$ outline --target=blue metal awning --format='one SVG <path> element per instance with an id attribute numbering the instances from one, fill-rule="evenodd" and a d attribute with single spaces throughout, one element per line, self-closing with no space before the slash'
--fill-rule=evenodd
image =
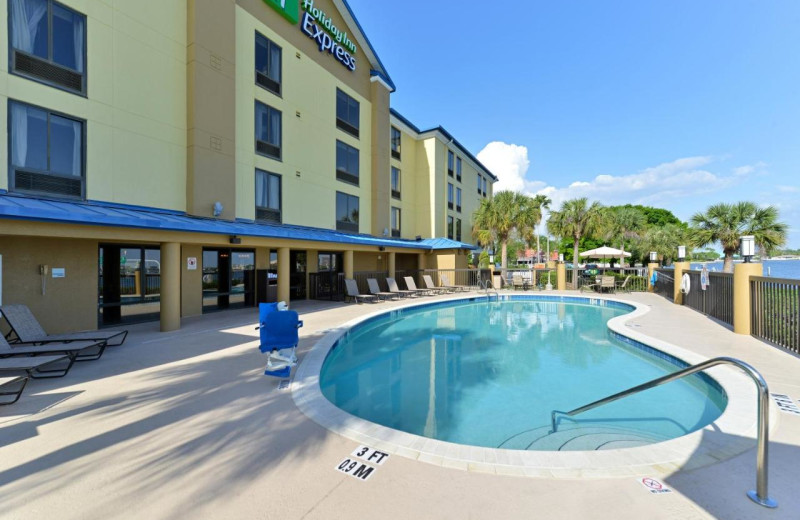
<path id="1" fill-rule="evenodd" d="M 410 240 L 340 232 L 335 230 L 282 224 L 257 223 L 245 220 L 229 221 L 191 216 L 175 211 L 121 205 L 92 201 L 86 202 L 53 200 L 7 194 L 0 194 L 0 219 L 11 219 L 58 223 L 119 227 L 168 231 L 201 233 L 348 244 L 365 246 L 402 248 L 422 250 L 477 249 L 473 245 L 443 238 Z"/>

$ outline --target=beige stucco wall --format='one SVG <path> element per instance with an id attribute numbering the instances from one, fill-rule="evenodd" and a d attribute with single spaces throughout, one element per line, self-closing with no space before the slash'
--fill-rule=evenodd
<path id="1" fill-rule="evenodd" d="M 87 97 L 76 95 L 8 73 L 7 0 L 0 0 L 0 27 L 4 28 L 0 41 L 0 119 L 7 122 L 7 98 L 58 111 L 86 120 L 86 164 L 87 198 L 114 202 L 184 210 L 186 198 L 186 25 L 187 7 L 185 2 L 156 0 L 137 0 L 133 2 L 110 2 L 99 0 L 64 0 L 60 2 L 87 16 Z M 7 156 L 7 126 L 4 122 L 0 127 L 0 190 L 8 187 Z"/>
<path id="2" fill-rule="evenodd" d="M 98 242 L 91 240 L 76 240 L 0 235 L 0 252 L 3 262 L 3 304 L 26 304 L 49 334 L 75 330 L 97 328 L 98 280 Z M 42 278 L 39 272 L 39 265 L 48 265 L 49 272 L 45 279 L 45 294 L 42 294 Z M 65 278 L 52 278 L 52 268 L 65 268 Z"/>
<path id="3" fill-rule="evenodd" d="M 181 248 L 181 317 L 196 316 L 202 314 L 202 246 L 194 244 L 183 244 Z M 197 260 L 197 268 L 189 271 L 187 259 L 191 257 Z"/>

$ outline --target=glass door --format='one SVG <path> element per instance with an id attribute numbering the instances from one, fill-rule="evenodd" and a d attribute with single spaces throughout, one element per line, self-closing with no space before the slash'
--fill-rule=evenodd
<path id="1" fill-rule="evenodd" d="M 202 279 L 203 295 L 203 308 L 204 312 L 240 307 L 255 306 L 255 252 L 229 249 L 208 249 L 203 251 L 203 275 Z"/>
<path id="2" fill-rule="evenodd" d="M 141 246 L 125 246 L 104 244 L 99 247 L 98 278 L 98 310 L 100 326 L 108 326 L 116 324 L 157 320 L 160 314 L 160 283 L 161 279 L 160 248 Z"/>

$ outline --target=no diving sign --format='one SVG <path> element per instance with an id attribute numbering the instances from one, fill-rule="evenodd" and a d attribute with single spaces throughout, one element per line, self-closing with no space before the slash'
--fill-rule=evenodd
<path id="1" fill-rule="evenodd" d="M 337 465 L 336 470 L 353 477 L 361 481 L 365 481 L 370 478 L 377 468 L 371 464 L 382 466 L 389 459 L 389 454 L 363 445 L 352 452 L 350 457 L 346 458 Z"/>
<path id="2" fill-rule="evenodd" d="M 671 493 L 672 490 L 659 481 L 655 479 L 649 477 L 645 477 L 638 480 L 651 494 L 658 494 Z"/>

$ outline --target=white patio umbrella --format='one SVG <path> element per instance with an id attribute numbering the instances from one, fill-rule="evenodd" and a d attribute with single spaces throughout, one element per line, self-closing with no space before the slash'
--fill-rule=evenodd
<path id="1" fill-rule="evenodd" d="M 622 256 L 626 257 L 630 257 L 632 253 L 624 252 L 624 251 L 606 246 L 594 249 L 580 253 L 580 257 L 593 258 L 607 259 L 614 258 L 618 258 Z"/>

